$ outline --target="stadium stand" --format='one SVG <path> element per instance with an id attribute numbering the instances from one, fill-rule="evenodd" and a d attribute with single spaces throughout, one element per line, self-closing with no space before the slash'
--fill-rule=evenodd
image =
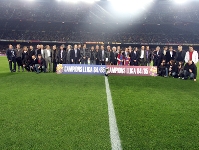
<path id="1" fill-rule="evenodd" d="M 82 42 L 91 41 L 89 42 L 98 41 L 105 42 L 148 43 L 175 43 L 179 44 L 184 43 L 188 43 L 197 44 L 199 40 L 199 33 L 197 24 L 199 21 L 197 5 L 193 5 L 194 2 L 184 6 L 180 6 L 167 3 L 163 5 L 156 3 L 150 8 L 146 10 L 142 9 L 143 13 L 136 19 L 133 14 L 124 18 L 121 16 L 112 16 L 113 12 L 108 10 L 104 2 L 95 3 L 91 5 L 87 4 L 82 5 L 81 3 L 75 4 L 66 3 L 66 4 L 54 2 L 50 3 L 43 2 L 25 3 L 22 1 L 8 1 L 2 0 L 0 3 L 0 39 L 7 40 L 28 40 L 51 41 L 65 41 Z"/>

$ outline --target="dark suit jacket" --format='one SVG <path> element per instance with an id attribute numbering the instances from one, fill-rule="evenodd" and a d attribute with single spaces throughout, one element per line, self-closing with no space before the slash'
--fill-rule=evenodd
<path id="1" fill-rule="evenodd" d="M 112 64 L 116 63 L 114 62 L 117 61 L 117 57 L 118 55 L 115 51 L 115 55 L 113 51 L 111 51 L 110 54 L 110 63 Z"/>
<path id="2" fill-rule="evenodd" d="M 194 74 L 194 79 L 198 78 L 197 77 L 197 68 L 195 64 L 193 62 L 190 66 L 188 63 L 186 63 L 184 69 L 185 70 L 189 72 L 189 69 L 191 69 L 193 74 Z"/>
<path id="3" fill-rule="evenodd" d="M 107 53 L 104 49 L 104 57 L 102 59 L 102 50 L 100 50 L 99 53 L 99 60 L 101 60 L 101 62 L 104 58 L 104 62 L 105 61 L 107 57 Z"/>
<path id="4" fill-rule="evenodd" d="M 44 58 L 41 58 L 41 61 L 40 66 L 44 66 L 46 69 L 46 63 Z M 37 59 L 37 61 L 38 61 L 38 60 Z M 38 64 L 39 64 L 39 63 L 38 62 Z"/>
<path id="5" fill-rule="evenodd" d="M 144 61 L 146 61 L 146 51 L 144 49 Z M 138 53 L 139 59 L 141 56 L 141 50 L 137 51 Z"/>
<path id="6" fill-rule="evenodd" d="M 12 50 L 16 59 L 16 52 L 13 48 L 13 50 L 8 49 L 6 52 L 7 58 L 8 60 L 12 60 Z"/>
<path id="7" fill-rule="evenodd" d="M 35 50 L 30 51 L 32 50 L 28 50 L 28 54 L 31 59 L 32 59 L 32 56 L 35 55 Z M 36 55 L 36 57 L 37 57 L 37 56 Z"/>
<path id="8" fill-rule="evenodd" d="M 134 60 L 138 61 L 140 56 L 138 50 L 135 55 L 134 51 L 132 51 L 131 54 L 131 59 L 132 63 Z"/>
<path id="9" fill-rule="evenodd" d="M 96 61 L 97 59 L 100 60 L 100 51 L 99 50 L 95 52 L 95 55 Z"/>
<path id="10" fill-rule="evenodd" d="M 123 53 L 125 58 L 129 55 L 129 53 L 128 51 L 126 55 L 126 52 L 125 52 Z"/>
<path id="11" fill-rule="evenodd" d="M 52 50 L 52 55 L 51 53 L 52 57 L 50 58 L 52 58 L 52 62 L 57 62 L 57 50 Z"/>
<path id="12" fill-rule="evenodd" d="M 41 49 L 37 49 L 36 48 L 35 53 L 38 58 L 38 54 L 41 54 Z"/>
<path id="13" fill-rule="evenodd" d="M 185 58 L 186 52 L 187 51 L 182 50 L 182 52 L 180 53 L 179 51 L 176 52 L 175 60 L 178 61 L 182 61 L 183 63 Z M 180 54 L 182 55 L 180 56 L 184 59 L 182 60 L 178 60 L 179 53 Z"/>
<path id="14" fill-rule="evenodd" d="M 70 51 L 70 57 L 72 61 L 72 58 L 74 62 L 75 58 L 75 50 L 74 49 Z M 77 59 L 79 60 L 81 57 L 80 51 L 81 50 L 77 49 Z"/>
<path id="15" fill-rule="evenodd" d="M 30 63 L 30 66 L 35 66 L 35 64 L 38 64 L 38 59 L 36 57 L 33 61 L 33 58 Z"/>
<path id="16" fill-rule="evenodd" d="M 175 60 L 176 52 L 175 51 L 171 51 L 174 53 L 173 54 L 171 58 L 170 51 L 167 51 L 166 56 L 166 62 L 169 62 L 171 60 Z"/>
<path id="17" fill-rule="evenodd" d="M 89 58 L 91 59 L 89 60 L 96 60 L 96 53 L 93 49 L 93 52 L 91 49 L 88 57 Z M 92 59 L 92 57 L 93 57 L 93 58 Z"/>
<path id="18" fill-rule="evenodd" d="M 147 50 L 145 50 L 146 61 L 150 62 L 152 59 L 152 53 L 149 49 L 148 52 L 148 59 L 147 56 Z"/>
<path id="19" fill-rule="evenodd" d="M 65 64 L 66 62 L 67 54 L 66 50 L 63 50 L 62 57 L 61 59 L 61 55 L 61 50 L 58 50 L 57 57 L 57 62 L 60 63 L 61 63 L 61 61 L 62 59 L 62 63 Z"/>
<path id="20" fill-rule="evenodd" d="M 28 52 L 24 53 L 23 51 L 22 56 L 22 64 L 28 66 L 29 66 L 30 63 L 32 59 L 29 58 Z"/>
<path id="21" fill-rule="evenodd" d="M 162 55 L 162 51 L 157 52 L 156 50 L 154 51 L 153 52 L 154 61 L 158 61 L 156 60 L 161 61 Z"/>

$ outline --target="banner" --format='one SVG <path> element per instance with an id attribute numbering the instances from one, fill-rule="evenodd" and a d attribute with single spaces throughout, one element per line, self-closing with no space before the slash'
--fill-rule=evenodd
<path id="1" fill-rule="evenodd" d="M 57 74 L 93 74 L 104 75 L 106 72 L 106 68 L 105 70 L 106 66 L 104 65 L 89 65 L 73 64 L 58 64 L 57 67 Z"/>
<path id="2" fill-rule="evenodd" d="M 116 66 L 108 65 L 106 66 L 108 74 L 121 75 L 137 76 L 157 76 L 157 67 L 155 66 Z"/>
<path id="3" fill-rule="evenodd" d="M 58 64 L 57 67 L 57 74 L 91 74 L 106 75 L 104 74 L 117 75 L 134 76 L 157 76 L 157 67 L 155 66 L 122 66 L 104 65 L 90 65 L 72 64 Z"/>

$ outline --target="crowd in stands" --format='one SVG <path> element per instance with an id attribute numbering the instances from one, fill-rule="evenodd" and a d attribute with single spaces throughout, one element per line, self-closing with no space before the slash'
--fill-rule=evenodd
<path id="1" fill-rule="evenodd" d="M 199 40 L 199 31 L 197 30 L 198 26 L 196 25 L 159 25 L 129 25 L 105 24 L 106 25 L 101 24 L 95 25 L 97 24 L 89 24 L 81 23 L 83 24 L 61 23 L 49 23 L 31 22 L 23 21 L 25 22 L 15 21 L 0 22 L 0 39 L 11 40 L 27 40 L 50 41 L 62 41 L 85 42 L 112 42 L 135 43 L 180 43 L 178 44 L 187 43 L 197 44 Z"/>
<path id="2" fill-rule="evenodd" d="M 197 73 L 197 69 L 196 65 L 198 61 L 198 52 L 194 50 L 193 46 L 189 46 L 189 50 L 185 51 L 181 45 L 178 46 L 178 50 L 174 50 L 172 46 L 166 46 L 161 50 L 158 45 L 155 50 L 150 50 L 150 46 L 141 46 L 140 50 L 136 47 L 132 48 L 131 46 L 123 48 L 123 50 L 120 46 L 114 47 L 116 46 L 111 47 L 109 44 L 106 48 L 104 45 L 98 45 L 87 48 L 86 44 L 82 45 L 80 44 L 72 46 L 68 45 L 66 48 L 64 44 L 59 47 L 58 48 L 55 44 L 52 48 L 48 45 L 44 46 L 39 44 L 35 49 L 33 46 L 24 46 L 21 50 L 20 44 L 17 44 L 16 48 L 10 45 L 6 52 L 11 73 L 16 71 L 18 65 L 18 72 L 21 69 L 38 73 L 43 72 L 56 72 L 56 68 L 57 64 L 72 64 L 107 65 L 114 65 L 137 66 L 150 66 L 153 61 L 153 66 L 157 66 L 158 70 L 157 72 L 159 76 L 168 77 L 187 79 L 189 78 L 196 81 Z"/>
<path id="3" fill-rule="evenodd" d="M 150 7 L 143 8 L 144 4 L 143 3 L 143 7 L 136 6 L 132 6 L 132 10 L 138 9 L 138 12 L 133 14 L 129 13 L 124 15 L 115 15 L 115 11 L 111 8 L 115 6 L 111 6 L 108 2 L 97 2 L 93 4 L 77 3 L 74 4 L 54 1 L 48 2 L 50 1 L 43 1 L 41 0 L 32 2 L 28 2 L 16 0 L 1 0 L 0 5 L 0 15 L 1 13 L 0 19 L 8 19 L 29 20 L 33 21 L 62 22 L 96 22 L 100 23 L 107 22 L 121 22 L 117 19 L 122 19 L 121 21 L 125 20 L 129 23 L 144 23 L 154 23 L 159 24 L 166 23 L 170 23 L 172 24 L 178 22 L 199 22 L 198 9 L 198 2 L 191 2 L 185 5 L 175 5 L 171 2 L 166 3 L 162 4 L 161 1 L 159 3 L 155 3 Z M 135 15 L 140 12 L 139 16 L 135 21 Z M 117 12 L 122 12 L 122 8 L 118 8 Z"/>

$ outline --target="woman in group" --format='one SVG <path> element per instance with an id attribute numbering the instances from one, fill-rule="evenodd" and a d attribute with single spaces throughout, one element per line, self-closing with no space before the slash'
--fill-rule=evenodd
<path id="1" fill-rule="evenodd" d="M 22 58 L 22 64 L 23 66 L 22 71 L 24 71 L 24 67 L 27 71 L 30 71 L 30 66 L 29 68 L 30 60 L 28 53 L 28 49 L 27 46 L 25 46 L 23 47 Z"/>

